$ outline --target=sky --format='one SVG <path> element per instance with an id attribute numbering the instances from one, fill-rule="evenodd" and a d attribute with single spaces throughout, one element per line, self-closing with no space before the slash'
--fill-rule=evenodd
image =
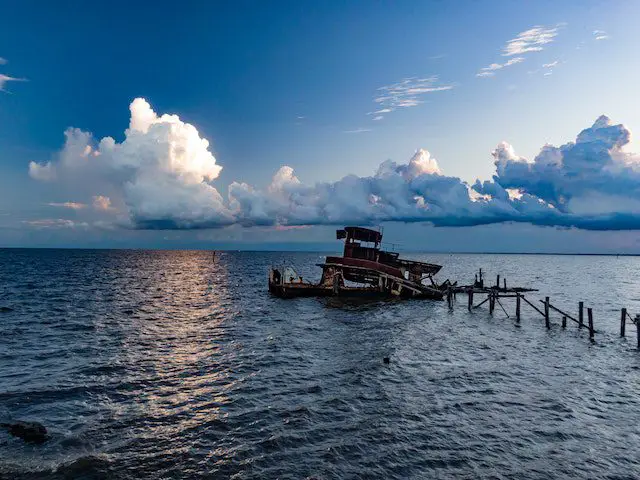
<path id="1" fill-rule="evenodd" d="M 386 238 L 403 244 L 407 250 L 611 253 L 640 253 L 640 147 L 631 133 L 640 131 L 640 110 L 636 92 L 640 69 L 635 59 L 640 41 L 635 32 L 640 13 L 638 2 L 573 1 L 259 2 L 158 2 L 150 9 L 147 2 L 0 2 L 0 247 L 336 249 L 333 229 L 348 224 L 384 226 Z"/>

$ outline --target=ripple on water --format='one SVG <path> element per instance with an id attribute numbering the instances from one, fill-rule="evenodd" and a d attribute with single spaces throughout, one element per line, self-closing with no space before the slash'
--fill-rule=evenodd
<path id="1" fill-rule="evenodd" d="M 640 458 L 624 453 L 640 442 L 639 358 L 631 342 L 617 339 L 619 306 L 640 312 L 636 258 L 626 256 L 622 265 L 606 257 L 463 255 L 430 255 L 419 258 L 444 264 L 443 276 L 465 282 L 477 267 L 506 276 L 510 283 L 541 287 L 540 298 L 550 294 L 559 307 L 575 311 L 578 299 L 600 298 L 603 302 L 593 306 L 599 335 L 594 349 L 579 329 L 545 331 L 536 313 L 523 308 L 523 318 L 518 326 L 499 312 L 491 318 L 483 308 L 468 313 L 461 298 L 452 312 L 439 302 L 398 301 L 348 302 L 337 298 L 284 301 L 270 297 L 263 288 L 269 264 L 295 263 L 305 278 L 314 278 L 320 253 L 220 253 L 212 264 L 210 252 L 0 250 L 0 335 L 0 421 L 25 418 L 41 421 L 51 431 L 52 440 L 36 448 L 0 432 L 0 478 L 126 478 L 384 478 L 640 478 Z M 599 272 L 597 280 L 583 272 Z"/>

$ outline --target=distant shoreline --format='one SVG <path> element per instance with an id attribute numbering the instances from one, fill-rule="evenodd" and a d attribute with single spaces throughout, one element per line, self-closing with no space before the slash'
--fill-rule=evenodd
<path id="1" fill-rule="evenodd" d="M 315 250 L 317 249 L 302 250 L 280 249 L 246 249 L 224 248 L 204 248 L 200 247 L 184 248 L 164 248 L 142 247 L 10 247 L 0 246 L 0 250 L 59 250 L 70 251 L 74 250 L 83 251 L 204 251 L 202 252 L 213 251 L 227 253 L 313 253 L 321 254 L 334 253 L 339 253 L 341 249 Z M 488 251 L 484 252 L 462 251 L 440 251 L 418 250 L 400 250 L 404 253 L 411 254 L 465 255 L 528 255 L 551 256 L 592 256 L 631 257 L 640 256 L 640 253 L 579 253 L 545 252 L 502 252 L 498 251 L 494 252 Z"/>

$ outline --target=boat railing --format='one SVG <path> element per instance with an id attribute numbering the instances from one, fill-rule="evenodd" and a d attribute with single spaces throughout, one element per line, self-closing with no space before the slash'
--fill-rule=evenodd
<path id="1" fill-rule="evenodd" d="M 381 248 L 388 251 L 393 252 L 397 252 L 401 246 L 401 244 L 392 242 L 381 242 Z"/>
<path id="2" fill-rule="evenodd" d="M 311 282 L 304 280 L 302 276 L 298 274 L 296 270 L 292 267 L 283 265 L 281 266 L 272 266 L 270 270 L 269 277 L 270 281 L 277 285 L 298 284 L 311 284 Z"/>

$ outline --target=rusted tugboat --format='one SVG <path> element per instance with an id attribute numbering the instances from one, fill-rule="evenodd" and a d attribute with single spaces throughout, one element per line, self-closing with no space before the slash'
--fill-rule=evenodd
<path id="1" fill-rule="evenodd" d="M 269 274 L 269 290 L 273 295 L 283 298 L 306 296 L 331 296 L 358 297 L 362 296 L 442 299 L 449 285 L 448 281 L 440 285 L 436 283 L 433 277 L 443 266 L 423 262 L 401 259 L 398 253 L 382 250 L 382 232 L 362 227 L 346 227 L 337 231 L 337 239 L 345 239 L 343 257 L 327 256 L 325 262 L 317 265 L 322 268 L 322 276 L 320 282 L 316 284 L 304 281 L 291 267 L 271 267 Z"/>

